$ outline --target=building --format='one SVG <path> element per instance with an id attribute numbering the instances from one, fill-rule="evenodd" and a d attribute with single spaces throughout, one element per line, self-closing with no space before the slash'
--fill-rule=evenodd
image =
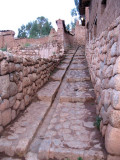
<path id="1" fill-rule="evenodd" d="M 81 0 L 79 6 L 81 16 L 85 19 L 86 37 L 86 44 L 85 46 L 87 62 L 88 62 L 89 70 L 94 88 L 96 96 L 96 111 L 98 116 L 102 119 L 100 123 L 100 129 L 101 133 L 105 140 L 105 147 L 108 153 L 108 160 L 116 160 L 120 159 L 120 0 Z"/>

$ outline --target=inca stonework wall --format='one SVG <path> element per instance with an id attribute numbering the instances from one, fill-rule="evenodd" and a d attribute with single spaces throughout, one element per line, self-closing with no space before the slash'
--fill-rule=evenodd
<path id="1" fill-rule="evenodd" d="M 22 56 L 18 56 L 5 52 L 0 51 L 0 133 L 3 131 L 6 126 L 7 125 L 18 116 L 20 112 L 26 108 L 26 106 L 30 104 L 34 96 L 38 89 L 40 89 L 48 80 L 51 73 L 55 67 L 59 64 L 60 60 L 63 57 L 60 57 L 56 59 L 42 59 L 36 56 L 32 58 L 31 57 L 23 58 Z"/>
<path id="2" fill-rule="evenodd" d="M 88 63 L 91 77 L 94 87 L 96 96 L 96 100 L 97 104 L 96 107 L 97 113 L 101 118 L 102 116 L 102 120 L 100 124 L 100 130 L 102 134 L 103 137 L 105 137 L 105 146 L 108 153 L 110 154 L 108 157 L 109 160 L 113 160 L 120 159 L 120 17 L 118 17 L 105 31 L 101 33 L 101 34 L 97 39 L 93 40 L 92 40 L 86 44 L 86 56 Z"/>

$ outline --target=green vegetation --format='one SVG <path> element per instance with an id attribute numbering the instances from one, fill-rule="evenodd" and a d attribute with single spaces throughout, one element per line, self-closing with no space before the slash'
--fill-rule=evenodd
<path id="1" fill-rule="evenodd" d="M 79 8 L 79 1 L 81 0 L 74 0 L 75 6 L 76 7 L 71 10 L 71 15 L 72 17 L 77 16 L 79 15 L 80 17 Z"/>
<path id="2" fill-rule="evenodd" d="M 42 16 L 40 17 L 38 17 L 35 21 L 31 22 L 27 22 L 29 23 L 26 25 L 22 25 L 18 30 L 18 36 L 16 37 L 21 38 L 38 38 L 42 37 L 46 35 L 49 35 L 50 31 L 52 27 L 51 22 L 48 21 L 48 19 Z"/>
<path id="3" fill-rule="evenodd" d="M 100 123 L 102 119 L 101 117 L 97 116 L 96 119 L 95 123 L 94 121 L 94 126 L 96 126 L 96 128 L 100 130 Z"/>
<path id="4" fill-rule="evenodd" d="M 53 55 L 57 54 L 55 53 L 57 52 L 53 52 Z"/>
<path id="5" fill-rule="evenodd" d="M 29 43 L 25 43 L 25 47 L 29 47 L 31 45 Z"/>
<path id="6" fill-rule="evenodd" d="M 75 3 L 75 8 L 72 9 L 71 11 L 71 15 L 73 17 L 73 21 L 72 20 L 71 23 L 66 25 L 66 28 L 69 31 L 75 28 L 75 24 L 76 24 L 77 19 L 80 19 L 80 13 L 79 13 L 79 0 L 74 0 L 74 3 Z M 78 17 L 79 17 L 79 18 Z"/>
<path id="7" fill-rule="evenodd" d="M 7 51 L 7 44 L 5 47 L 1 48 L 0 49 L 0 50 L 5 51 Z"/>

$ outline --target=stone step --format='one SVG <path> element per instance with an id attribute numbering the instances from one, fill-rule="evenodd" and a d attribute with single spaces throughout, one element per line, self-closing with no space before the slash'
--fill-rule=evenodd
<path id="1" fill-rule="evenodd" d="M 86 81 L 90 81 L 90 77 L 89 72 L 86 72 L 82 70 L 70 70 L 67 75 L 67 82 L 75 82 Z"/>
<path id="2" fill-rule="evenodd" d="M 71 70 L 83 70 L 87 69 L 88 71 L 88 68 L 87 64 L 71 64 L 70 69 Z"/>
<path id="3" fill-rule="evenodd" d="M 84 160 L 104 160 L 105 156 L 104 152 L 103 145 L 100 139 L 100 135 L 99 131 L 95 128 L 94 123 L 95 111 L 95 107 L 90 104 L 88 110 L 87 107 L 82 103 L 66 103 L 67 102 L 60 104 L 60 103 L 57 105 L 56 110 L 51 120 L 39 150 L 38 156 L 39 160 L 43 160 L 56 159 L 60 160 L 64 159 L 77 160 L 79 156 L 80 157 Z M 89 109 L 92 108 L 92 110 Z"/>
<path id="4" fill-rule="evenodd" d="M 65 87 L 60 96 L 60 102 L 85 102 L 91 100 L 93 100 L 95 97 L 93 87 L 92 89 L 92 84 L 87 82 L 74 82 L 72 83 L 67 83 Z"/>
<path id="5" fill-rule="evenodd" d="M 72 64 L 78 64 L 82 63 L 82 64 L 86 63 L 86 59 L 73 59 Z"/>
<path id="6" fill-rule="evenodd" d="M 70 55 L 66 55 L 65 58 L 68 59 L 72 59 L 73 55 L 72 54 Z"/>
<path id="7" fill-rule="evenodd" d="M 75 54 L 74 59 L 85 59 L 85 56 L 80 56 L 76 55 Z"/>
<path id="8" fill-rule="evenodd" d="M 53 100 L 59 88 L 60 84 L 60 82 L 58 81 L 50 81 L 42 87 L 37 93 L 37 96 L 40 101 L 43 101 L 52 103 Z"/>
<path id="9" fill-rule="evenodd" d="M 25 155 L 25 160 L 38 160 L 38 155 L 36 153 L 28 152 L 26 156 Z"/>
<path id="10" fill-rule="evenodd" d="M 64 63 L 62 63 L 56 67 L 59 69 L 64 70 L 66 70 L 68 68 L 69 64 L 67 63 L 68 64 Z"/>
<path id="11" fill-rule="evenodd" d="M 77 51 L 75 50 L 69 50 L 69 51 L 65 53 L 67 54 L 73 54 Z"/>
<path id="12" fill-rule="evenodd" d="M 65 59 L 61 62 L 64 63 L 69 64 L 71 60 L 72 59 Z"/>
<path id="13" fill-rule="evenodd" d="M 42 123 L 51 105 L 50 102 L 36 101 L 38 102 L 33 102 L 25 111 L 15 122 L 15 123 L 7 128 L 1 137 L 0 142 L 0 153 L 5 153 L 5 155 L 11 156 L 11 157 L 16 155 L 20 157 L 23 157 L 26 153 L 37 131 L 39 127 Z"/>
<path id="14" fill-rule="evenodd" d="M 66 71 L 67 70 L 59 70 L 57 71 L 51 75 L 50 79 L 54 81 L 61 81 L 62 80 L 64 75 Z"/>

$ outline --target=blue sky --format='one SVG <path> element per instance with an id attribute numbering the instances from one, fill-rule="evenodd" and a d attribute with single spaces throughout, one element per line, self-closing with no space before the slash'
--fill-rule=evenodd
<path id="1" fill-rule="evenodd" d="M 26 24 L 30 21 L 32 21 L 36 19 L 37 17 L 44 16 L 50 20 L 48 21 L 51 21 L 54 28 L 56 28 L 56 24 L 55 21 L 60 18 L 61 19 L 65 20 L 66 25 L 67 24 L 70 23 L 72 19 L 70 14 L 71 10 L 71 9 L 75 7 L 74 2 L 74 0 L 0 0 L 0 30 L 6 30 L 6 29 L 10 30 L 14 30 L 16 33 L 17 34 L 18 29 L 22 24 Z"/>

